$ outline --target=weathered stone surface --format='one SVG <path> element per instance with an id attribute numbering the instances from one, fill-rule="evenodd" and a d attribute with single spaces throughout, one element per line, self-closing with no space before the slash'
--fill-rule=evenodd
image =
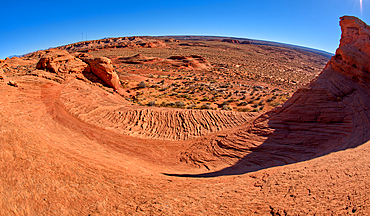
<path id="1" fill-rule="evenodd" d="M 88 65 L 81 60 L 73 56 L 66 51 L 64 50 L 48 50 L 41 58 L 37 64 L 36 68 L 39 69 L 45 69 L 51 72 L 53 72 L 59 74 L 81 73 L 83 72 Z"/>
<path id="2" fill-rule="evenodd" d="M 120 83 L 119 78 L 113 67 L 111 60 L 105 57 L 96 57 L 98 58 L 90 57 L 81 57 L 82 60 L 87 63 L 90 67 L 91 72 L 93 73 L 105 82 L 108 86 L 113 87 L 117 91 L 120 87 Z"/>

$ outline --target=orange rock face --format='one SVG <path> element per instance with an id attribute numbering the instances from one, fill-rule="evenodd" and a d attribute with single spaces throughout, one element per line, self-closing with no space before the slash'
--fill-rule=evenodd
<path id="1" fill-rule="evenodd" d="M 78 73 L 82 73 L 88 65 L 81 60 L 69 54 L 67 51 L 63 50 L 50 50 L 45 53 L 37 64 L 36 68 L 39 69 L 45 69 L 51 72 L 53 72 L 59 74 Z"/>
<path id="2" fill-rule="evenodd" d="M 362 82 L 368 82 L 370 79 L 370 66 L 369 62 L 370 56 L 370 27 L 360 20 L 354 17 L 345 16 L 342 17 L 340 22 L 342 31 L 342 34 L 339 47 L 336 52 L 336 55 L 330 60 L 329 64 L 332 68 L 354 79 L 357 79 Z"/>
<path id="3" fill-rule="evenodd" d="M 116 90 L 118 90 L 120 86 L 120 83 L 119 78 L 115 71 L 110 59 L 103 57 L 93 58 L 95 57 L 81 57 L 84 62 L 86 62 L 89 66 L 92 73 L 93 73 L 105 82 L 108 86 L 112 87 Z"/>

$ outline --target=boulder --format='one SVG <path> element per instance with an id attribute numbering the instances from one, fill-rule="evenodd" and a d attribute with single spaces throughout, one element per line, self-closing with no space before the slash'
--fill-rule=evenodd
<path id="1" fill-rule="evenodd" d="M 7 84 L 14 87 L 18 87 L 18 83 L 14 81 L 10 80 L 10 82 L 9 80 Z"/>
<path id="2" fill-rule="evenodd" d="M 98 77 L 105 82 L 108 86 L 113 87 L 117 91 L 120 87 L 120 83 L 119 78 L 112 64 L 111 60 L 105 57 L 81 57 L 82 60 L 89 65 L 89 68 L 87 68 L 87 72 L 89 70 Z"/>
<path id="3" fill-rule="evenodd" d="M 41 58 L 37 64 L 36 68 L 39 69 L 46 69 L 47 71 L 57 73 L 58 75 L 63 74 L 77 73 L 81 73 L 89 66 L 81 60 L 73 56 L 66 51 L 64 50 L 48 50 Z"/>

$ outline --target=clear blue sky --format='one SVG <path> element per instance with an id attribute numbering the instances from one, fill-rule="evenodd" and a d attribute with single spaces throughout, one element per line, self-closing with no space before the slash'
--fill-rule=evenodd
<path id="1" fill-rule="evenodd" d="M 207 35 L 241 37 L 281 42 L 315 48 L 333 53 L 338 45 L 340 36 L 339 17 L 345 15 L 357 16 L 370 25 L 370 0 L 231 0 L 227 1 L 215 0 L 208 1 L 204 0 L 170 1 L 165 0 L 149 1 L 140 0 L 120 1 L 112 0 L 108 1 L 94 0 L 84 1 L 54 0 L 20 1 L 5 1 L 1 2 L 0 45 L 0 58 L 28 53 L 34 51 L 81 41 L 83 32 L 84 40 L 100 39 L 106 37 L 110 37 L 150 35 Z M 363 7 L 362 13 L 360 5 L 362 1 Z"/>

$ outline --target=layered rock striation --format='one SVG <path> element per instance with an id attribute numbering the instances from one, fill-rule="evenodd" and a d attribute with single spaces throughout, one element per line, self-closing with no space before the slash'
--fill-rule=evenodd
<path id="1" fill-rule="evenodd" d="M 145 107 L 141 107 L 128 105 L 124 99 L 118 102 L 117 98 L 111 99 L 105 94 L 100 93 L 81 81 L 73 81 L 65 86 L 60 93 L 60 101 L 68 112 L 75 117 L 82 121 L 117 133 L 145 139 L 167 140 L 176 141 L 193 139 L 213 133 L 233 128 L 242 125 L 256 117 L 256 113 L 203 110 L 192 110 L 167 108 Z"/>

